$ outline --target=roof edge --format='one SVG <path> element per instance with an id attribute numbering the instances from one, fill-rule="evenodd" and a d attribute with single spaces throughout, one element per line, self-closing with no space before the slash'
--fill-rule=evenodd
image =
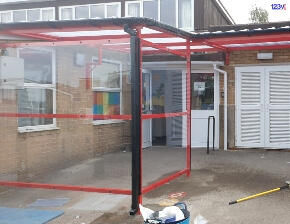
<path id="1" fill-rule="evenodd" d="M 239 24 L 232 25 L 214 26 L 209 26 L 208 31 L 211 32 L 215 32 L 220 31 L 224 32 L 233 30 L 236 31 L 247 29 L 250 30 L 261 29 L 278 28 L 290 26 L 290 21 L 282 21 L 280 22 L 261 23 Z"/>
<path id="2" fill-rule="evenodd" d="M 212 0 L 213 2 L 220 11 L 221 11 L 228 23 L 232 24 L 236 24 L 235 22 L 229 13 L 226 9 L 225 7 L 220 0 Z"/>
<path id="3" fill-rule="evenodd" d="M 22 22 L 14 23 L 6 23 L 0 24 L 0 31 L 23 30 L 24 33 L 26 29 L 27 30 L 40 29 L 50 29 L 53 31 L 60 31 L 66 28 L 89 27 L 96 27 L 97 30 L 98 27 L 114 25 L 112 26 L 121 26 L 128 25 L 132 27 L 142 26 L 154 29 L 162 31 L 171 33 L 178 36 L 186 38 L 190 38 L 192 35 L 192 33 L 183 30 L 164 23 L 158 21 L 154 19 L 142 17 L 122 17 L 120 18 L 114 18 L 96 19 L 78 20 L 74 20 L 46 21 L 32 22 L 26 23 Z"/>

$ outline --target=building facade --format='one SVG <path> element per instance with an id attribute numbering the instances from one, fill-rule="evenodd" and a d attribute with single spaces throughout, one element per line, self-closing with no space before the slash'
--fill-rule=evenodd
<path id="1" fill-rule="evenodd" d="M 127 0 L 114 1 L 98 0 L 99 1 L 91 0 L 73 0 L 69 1 L 65 0 L 30 0 L 26 1 L 16 1 L 9 3 L 0 4 L 0 22 L 4 23 L 11 22 L 29 22 L 42 21 L 65 20 L 94 19 L 100 18 L 123 17 L 146 17 L 155 19 L 162 22 L 173 26 L 191 31 L 196 30 L 204 30 L 213 25 L 229 25 L 234 23 L 234 22 L 221 3 L 216 0 L 139 0 L 135 1 Z"/>

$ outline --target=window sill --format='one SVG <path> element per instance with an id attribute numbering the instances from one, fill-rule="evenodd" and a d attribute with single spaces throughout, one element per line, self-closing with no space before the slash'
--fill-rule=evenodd
<path id="1" fill-rule="evenodd" d="M 122 120 L 100 120 L 98 121 L 93 121 L 93 125 L 95 126 L 109 124 L 113 124 L 124 123 L 124 121 Z"/>
<path id="2" fill-rule="evenodd" d="M 45 131 L 56 130 L 60 130 L 60 128 L 58 127 L 34 127 L 32 128 L 18 128 L 18 132 L 21 133 L 25 133 L 36 132 Z"/>

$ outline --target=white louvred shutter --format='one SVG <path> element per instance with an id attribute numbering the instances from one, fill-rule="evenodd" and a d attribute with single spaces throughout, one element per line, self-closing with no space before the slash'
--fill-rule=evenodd
<path id="1" fill-rule="evenodd" d="M 281 66 L 279 67 L 271 67 L 267 69 L 265 74 L 267 78 L 266 83 L 266 87 L 269 91 L 266 95 L 266 125 L 269 127 L 266 131 L 266 147 L 277 148 L 290 148 L 290 66 Z"/>
<path id="2" fill-rule="evenodd" d="M 237 93 L 236 100 L 236 145 L 239 147 L 262 147 L 264 143 L 263 122 L 264 117 L 263 112 L 263 105 L 264 97 L 262 91 L 263 85 L 260 84 L 264 82 L 264 78 L 262 75 L 262 69 L 257 67 L 252 67 L 248 68 L 236 68 L 236 89 L 237 87 L 236 95 Z"/>

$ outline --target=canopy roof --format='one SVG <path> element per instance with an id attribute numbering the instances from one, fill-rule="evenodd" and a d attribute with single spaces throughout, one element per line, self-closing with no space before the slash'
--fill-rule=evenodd
<path id="1" fill-rule="evenodd" d="M 173 50 L 180 52 L 186 52 L 186 43 L 189 39 L 191 52 L 199 52 L 222 51 L 229 52 L 235 50 L 249 50 L 272 49 L 286 48 L 290 47 L 290 22 L 259 24 L 234 25 L 215 27 L 211 27 L 208 32 L 198 33 L 191 33 L 160 22 L 153 19 L 131 17 L 133 18 L 116 18 L 66 21 L 56 21 L 25 23 L 12 23 L 0 24 L 0 43 L 1 47 L 14 47 L 21 46 L 25 43 L 37 45 L 37 42 L 41 42 L 41 46 L 46 45 L 58 45 L 74 43 L 101 45 L 116 47 L 116 44 L 120 50 L 129 51 L 129 34 L 123 30 L 127 27 L 140 30 L 140 38 L 151 44 L 150 47 L 143 47 L 143 52 L 154 52 L 154 44 Z"/>

